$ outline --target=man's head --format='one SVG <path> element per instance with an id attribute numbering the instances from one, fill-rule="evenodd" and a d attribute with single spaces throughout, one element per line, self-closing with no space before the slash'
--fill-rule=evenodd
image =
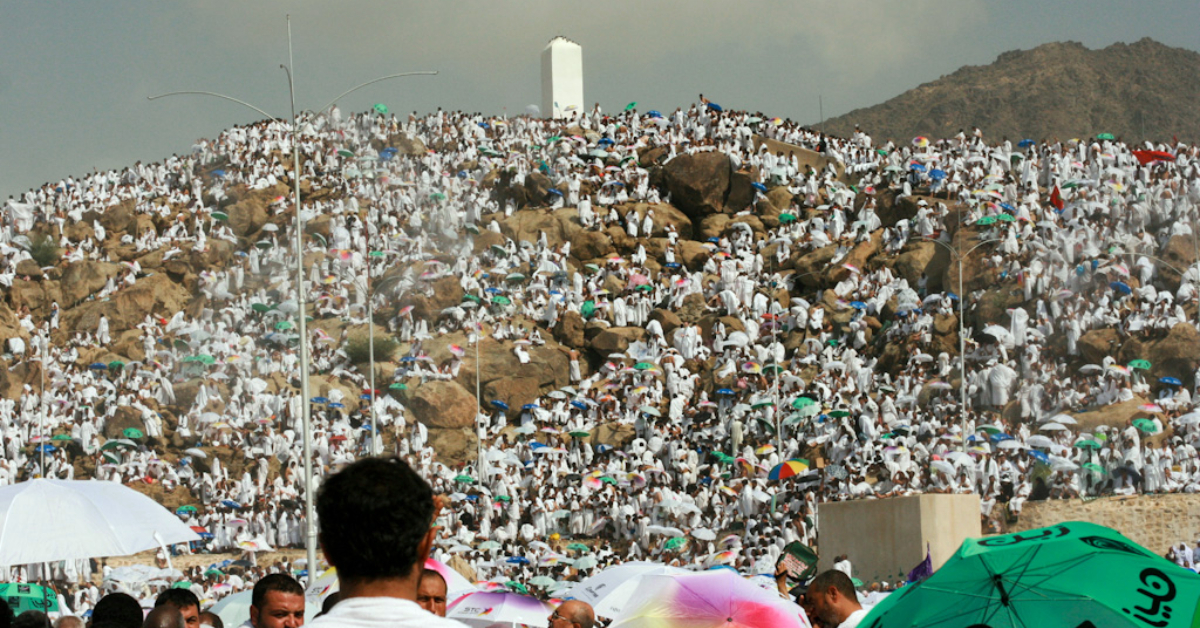
<path id="1" fill-rule="evenodd" d="M 548 618 L 548 628 L 592 628 L 595 622 L 594 611 L 588 603 L 578 600 L 570 600 L 560 605 Z"/>
<path id="2" fill-rule="evenodd" d="M 425 567 L 422 572 L 417 592 L 417 602 L 424 610 L 440 617 L 446 617 L 447 593 L 447 584 L 443 576 L 439 572 Z"/>
<path id="3" fill-rule="evenodd" d="M 12 624 L 13 628 L 51 628 L 51 623 L 48 617 L 44 612 L 36 610 L 27 610 L 16 616 Z"/>
<path id="4" fill-rule="evenodd" d="M 125 593 L 116 592 L 105 596 L 98 600 L 92 612 L 91 623 L 92 628 L 139 628 L 143 621 L 143 613 L 140 605 L 136 599 Z"/>
<path id="5" fill-rule="evenodd" d="M 71 615 L 65 615 L 55 620 L 54 625 L 53 623 L 54 628 L 86 628 L 83 620 L 79 617 Z"/>
<path id="6" fill-rule="evenodd" d="M 401 459 L 393 458 L 368 458 L 355 462 L 327 480 L 319 490 L 316 507 L 320 524 L 320 541 L 327 561 L 338 568 L 339 578 L 344 582 L 410 578 L 415 586 L 434 537 L 432 526 L 434 503 L 431 487 Z"/>
<path id="7" fill-rule="evenodd" d="M 182 614 L 173 604 L 165 604 L 156 607 L 147 614 L 141 628 L 186 628 L 186 623 Z"/>
<path id="8" fill-rule="evenodd" d="M 199 600 L 195 594 L 188 589 L 176 588 L 170 588 L 162 592 L 155 600 L 155 608 L 166 605 L 172 606 L 182 614 L 187 628 L 200 628 L 200 615 Z"/>
<path id="9" fill-rule="evenodd" d="M 201 628 L 224 628 L 223 620 L 217 615 L 209 611 L 203 611 L 200 615 Z"/>
<path id="10" fill-rule="evenodd" d="M 853 583 L 849 576 L 839 570 L 828 570 L 818 575 L 809 583 L 805 597 L 806 602 L 816 620 L 827 626 L 838 626 L 853 612 L 860 609 Z"/>
<path id="11" fill-rule="evenodd" d="M 305 606 L 304 590 L 296 580 L 285 574 L 271 574 L 258 581 L 253 588 L 250 611 L 250 623 L 255 628 L 297 628 L 304 624 Z"/>
<path id="12" fill-rule="evenodd" d="M 11 628 L 14 618 L 13 611 L 6 601 L 0 598 L 0 628 Z"/>

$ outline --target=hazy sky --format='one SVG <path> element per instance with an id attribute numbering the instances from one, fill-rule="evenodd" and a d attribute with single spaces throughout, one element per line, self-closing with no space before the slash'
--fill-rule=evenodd
<path id="1" fill-rule="evenodd" d="M 562 34 L 582 44 L 586 101 L 613 111 L 638 100 L 641 109 L 672 109 L 693 102 L 700 91 L 723 106 L 817 122 L 819 94 L 827 117 L 877 103 L 964 66 L 990 64 L 1000 52 L 1070 39 L 1094 48 L 1151 37 L 1171 46 L 1200 50 L 1200 3 L 1195 0 L 1080 1 L 1038 0 L 824 0 L 710 2 L 706 0 L 576 1 L 426 0 L 422 2 L 331 0 L 101 0 L 0 0 L 0 199 L 48 181 L 186 152 L 195 140 L 262 117 L 235 104 L 196 95 L 147 101 L 147 96 L 174 90 L 215 91 L 246 100 L 282 118 L 288 111 L 287 82 L 279 64 L 287 62 L 286 15 L 292 15 L 298 109 L 318 108 L 353 85 L 390 73 L 436 69 L 440 76 L 397 79 L 366 88 L 340 102 L 343 110 L 363 110 L 380 101 L 396 112 L 462 109 L 493 114 L 522 112 L 526 105 L 540 102 L 540 51 L 553 36 Z"/>

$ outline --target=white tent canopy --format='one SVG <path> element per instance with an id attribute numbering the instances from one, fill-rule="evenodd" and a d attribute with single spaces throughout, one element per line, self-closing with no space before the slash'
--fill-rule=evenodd
<path id="1" fill-rule="evenodd" d="M 199 540 L 199 536 L 169 511 L 150 498 L 126 486 L 112 482 L 37 479 L 0 488 L 0 565 L 14 565 L 109 556 L 123 556 L 166 545 Z"/>

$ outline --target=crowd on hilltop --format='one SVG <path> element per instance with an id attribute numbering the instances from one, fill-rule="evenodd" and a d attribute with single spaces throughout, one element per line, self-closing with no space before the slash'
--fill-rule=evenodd
<path id="1" fill-rule="evenodd" d="M 786 543 L 818 544 L 818 503 L 945 491 L 980 494 L 984 517 L 1019 513 L 1025 500 L 1136 492 L 1194 492 L 1200 485 L 1193 372 L 1166 373 L 1160 365 L 1084 361 L 1079 339 L 1091 329 L 1114 329 L 1118 338 L 1159 339 L 1179 326 L 1194 326 L 1200 267 L 1173 268 L 1161 261 L 1170 246 L 1193 252 L 1200 196 L 1195 146 L 1135 144 L 1104 137 L 1060 142 L 987 142 L 979 130 L 944 140 L 878 144 L 864 132 L 837 139 L 791 122 L 700 103 L 670 112 L 587 112 L 568 122 L 439 111 L 423 115 L 305 113 L 296 120 L 306 218 L 329 217 L 328 237 L 306 237 L 308 328 L 312 368 L 368 394 L 357 400 L 336 388 L 311 405 L 316 481 L 376 448 L 403 456 L 450 501 L 434 557 L 460 557 L 482 580 L 521 581 L 647 557 L 683 565 L 727 564 L 747 573 L 771 573 Z M 267 121 L 229 130 L 165 161 L 52 182 L 7 202 L 0 231 L 0 284 L 30 281 L 31 233 L 54 234 L 65 264 L 118 260 L 123 265 L 91 299 L 113 298 L 161 270 L 147 266 L 229 242 L 238 249 L 226 266 L 199 273 L 204 308 L 148 313 L 135 330 L 143 359 L 96 365 L 81 356 L 95 346 L 114 347 L 120 335 L 103 316 L 93 328 L 65 329 L 62 304 L 19 304 L 13 313 L 21 331 L 7 340 L 7 365 L 44 360 L 45 388 L 31 381 L 20 398 L 0 400 L 0 484 L 38 476 L 68 478 L 86 466 L 100 480 L 186 491 L 195 507 L 180 514 L 207 535 L 204 550 L 260 549 L 303 544 L 301 399 L 291 383 L 299 368 L 291 195 L 274 198 L 253 234 L 235 235 L 223 199 L 291 186 L 292 130 L 285 122 Z M 475 425 L 483 460 L 470 466 L 444 464 L 395 389 L 456 378 L 483 336 L 526 363 L 569 311 L 609 328 L 642 327 L 647 334 L 620 355 L 570 354 L 570 385 L 517 399 L 484 399 Z M 706 151 L 726 154 L 735 170 L 755 175 L 755 200 L 689 266 L 678 227 L 645 209 L 672 200 L 638 156 L 658 147 L 664 164 Z M 347 355 L 348 330 L 405 295 L 428 293 L 443 278 L 454 277 L 469 298 L 434 317 L 418 318 L 407 307 L 381 321 L 400 343 L 399 366 L 370 403 L 370 379 Z M 519 212 L 574 208 L 582 229 L 619 228 L 638 243 L 632 254 L 588 261 L 548 236 L 475 250 L 474 241 Z M 847 257 L 879 236 L 881 260 L 929 240 L 974 251 L 989 285 L 959 296 L 925 275 L 908 278 L 888 264 L 850 265 Z M 959 355 L 934 349 L 934 322 L 958 315 L 966 311 L 966 412 L 959 403 Z M 1083 430 L 1072 415 L 1142 397 L 1144 412 L 1124 425 Z M 496 181 L 495 172 L 546 177 L 554 188 L 523 206 Z M 109 235 L 97 216 L 121 204 L 158 221 L 137 232 Z M 725 322 L 667 327 L 651 312 L 697 302 Z M 829 246 L 837 276 L 797 277 L 788 261 Z M 981 299 L 997 286 L 1016 298 L 1003 320 L 981 320 Z M 131 407 L 145 424 L 128 438 L 104 438 L 106 423 Z M 633 426 L 629 442 L 597 445 L 586 436 L 609 423 Z M 466 333 L 467 343 L 439 364 L 426 351 L 439 337 Z M 789 192 L 772 226 L 737 219 L 758 214 L 779 187 Z M 914 216 L 895 220 L 881 215 L 883 199 L 918 199 Z M 882 348 L 902 344 L 905 358 L 882 369 Z M 60 565 L 52 575 L 66 579 L 87 573 L 84 565 Z M 832 159 L 821 168 L 804 165 L 800 148 Z M 46 578 L 38 567 L 19 567 L 9 578 Z M 67 228 L 88 219 L 93 229 L 73 240 Z M 797 147 L 791 154 L 769 149 L 763 138 Z M 429 150 L 391 149 L 397 138 Z M 190 404 L 175 393 L 187 382 Z"/>

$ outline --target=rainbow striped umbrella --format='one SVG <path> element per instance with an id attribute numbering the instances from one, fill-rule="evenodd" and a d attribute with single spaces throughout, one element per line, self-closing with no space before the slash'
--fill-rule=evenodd
<path id="1" fill-rule="evenodd" d="M 807 472 L 809 469 L 808 461 L 803 459 L 790 459 L 778 465 L 771 469 L 768 475 L 768 479 L 773 480 L 780 480 L 784 479 Z"/>
<path id="2" fill-rule="evenodd" d="M 802 610 L 796 605 L 779 597 L 777 593 L 763 589 L 728 568 L 699 573 L 678 575 L 654 575 L 643 578 L 637 592 L 623 611 L 612 623 L 611 628 L 666 628 L 672 626 L 685 626 L 692 628 L 805 628 L 809 626 Z"/>

